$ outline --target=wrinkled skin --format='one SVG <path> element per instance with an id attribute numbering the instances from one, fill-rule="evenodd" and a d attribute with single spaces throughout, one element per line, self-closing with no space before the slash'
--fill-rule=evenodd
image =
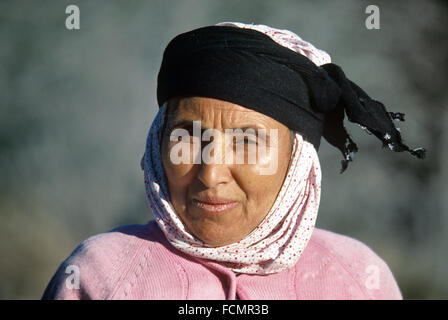
<path id="1" fill-rule="evenodd" d="M 229 102 L 210 98 L 198 97 L 190 97 L 170 100 L 167 112 L 167 118 L 162 145 L 162 153 L 163 165 L 167 178 L 171 201 L 177 213 L 189 231 L 206 244 L 212 247 L 217 247 L 237 242 L 246 236 L 259 225 L 272 206 L 281 188 L 288 168 L 292 145 L 290 131 L 285 125 L 263 114 Z M 271 129 L 278 129 L 278 145 L 266 138 L 267 154 L 256 159 L 256 163 L 248 163 L 247 158 L 244 164 L 218 162 L 194 164 L 192 159 L 189 163 L 174 164 L 170 157 L 170 152 L 176 144 L 186 142 L 170 141 L 170 133 L 177 128 L 184 128 L 190 130 L 189 124 L 175 125 L 183 120 L 200 121 L 203 129 L 211 128 L 216 129 L 223 145 L 230 142 L 228 136 L 224 133 L 224 129 L 253 127 L 254 129 L 265 128 L 268 136 Z M 221 212 L 212 212 L 197 205 L 193 199 L 199 197 L 208 197 L 212 196 L 233 201 L 232 207 Z M 260 168 L 269 166 L 272 161 L 277 161 L 277 169 L 273 174 L 265 175 L 260 174 Z M 244 140 L 244 148 L 248 149 L 248 144 L 259 141 L 255 136 L 251 136 Z M 193 137 L 190 142 L 193 155 Z M 277 152 L 277 159 L 272 155 Z M 199 145 L 204 149 L 204 143 Z M 234 148 L 230 152 L 236 152 Z M 206 144 L 212 143 L 208 140 Z"/>

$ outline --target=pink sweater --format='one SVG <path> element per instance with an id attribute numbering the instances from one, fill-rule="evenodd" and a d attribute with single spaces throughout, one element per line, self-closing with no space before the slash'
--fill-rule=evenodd
<path id="1" fill-rule="evenodd" d="M 188 256 L 180 252 L 171 246 L 154 221 L 150 221 L 147 225 L 134 225 L 124 226 L 111 231 L 91 237 L 81 243 L 69 257 L 62 263 L 46 289 L 42 299 L 233 299 L 237 298 L 242 299 L 402 299 L 401 293 L 390 270 L 383 260 L 364 244 L 351 238 L 320 229 L 315 229 L 307 247 L 295 267 L 280 273 L 263 276 L 242 274 L 236 276 L 231 270 L 217 264 Z"/>

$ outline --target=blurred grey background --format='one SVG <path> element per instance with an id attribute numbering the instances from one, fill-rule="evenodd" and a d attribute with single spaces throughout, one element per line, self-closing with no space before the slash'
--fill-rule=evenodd
<path id="1" fill-rule="evenodd" d="M 0 8 L 0 299 L 39 299 L 57 267 L 83 239 L 123 224 L 144 223 L 153 218 L 145 202 L 143 175 L 139 166 L 148 129 L 158 108 L 156 102 L 156 79 L 164 48 L 175 35 L 202 26 L 228 21 L 262 24 L 293 31 L 331 55 L 334 63 L 341 65 L 348 76 L 392 111 L 406 113 L 406 122 L 398 124 L 405 140 L 411 147 L 425 146 L 428 151 L 428 159 L 421 161 L 409 155 L 382 149 L 380 141 L 351 123 L 347 125 L 360 150 L 346 172 L 339 175 L 341 155 L 324 141 L 319 152 L 323 173 L 323 191 L 317 226 L 353 237 L 365 243 L 387 262 L 394 274 L 406 299 L 448 298 L 448 199 L 448 171 L 446 167 L 448 134 L 447 90 L 448 6 L 445 1 L 240 1 L 235 0 L 217 1 L 163 1 L 45 0 L 35 1 L 1 0 Z M 79 5 L 81 15 L 81 29 L 69 31 L 65 27 L 65 7 L 70 4 Z M 380 7 L 380 30 L 367 30 L 365 9 L 370 3 Z"/>

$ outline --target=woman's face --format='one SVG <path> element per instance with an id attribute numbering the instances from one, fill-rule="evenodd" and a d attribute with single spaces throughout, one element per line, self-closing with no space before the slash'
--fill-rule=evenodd
<path id="1" fill-rule="evenodd" d="M 217 99 L 198 97 L 171 99 L 168 110 L 166 128 L 162 143 L 162 156 L 164 169 L 167 177 L 171 201 L 177 213 L 189 231 L 205 243 L 213 247 L 221 246 L 237 242 L 246 236 L 259 225 L 272 206 L 283 183 L 289 164 L 291 148 L 291 141 L 289 128 L 270 117 L 239 105 Z M 190 134 L 191 138 L 171 141 L 170 136 L 174 129 L 186 129 Z M 257 151 L 255 160 L 249 158 L 254 146 L 262 147 L 264 142 L 266 152 Z M 193 133 L 193 121 L 200 121 L 199 137 Z M 213 138 L 204 139 L 205 129 L 213 129 Z M 188 153 L 180 150 L 191 150 L 189 156 L 185 157 Z M 179 155 L 184 156 L 184 161 L 179 161 Z M 260 129 L 265 129 L 265 139 Z"/>

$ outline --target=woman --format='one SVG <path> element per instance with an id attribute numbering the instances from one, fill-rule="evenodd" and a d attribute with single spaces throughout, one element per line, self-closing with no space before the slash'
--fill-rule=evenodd
<path id="1" fill-rule="evenodd" d="M 187 32 L 174 38 L 166 48 L 158 78 L 157 95 L 160 109 L 151 126 L 142 163 L 148 202 L 156 219 L 147 224 L 126 226 L 87 239 L 62 263 L 44 293 L 43 299 L 401 299 L 401 293 L 387 264 L 363 243 L 345 236 L 314 228 L 320 200 L 321 172 L 317 151 L 322 136 L 343 153 L 342 173 L 358 148 L 343 127 L 344 116 L 374 135 L 392 150 L 408 152 L 421 159 L 426 153 L 422 147 L 412 150 L 402 143 L 400 134 L 392 120 L 403 120 L 403 114 L 388 112 L 380 102 L 371 99 L 362 89 L 346 78 L 340 67 L 331 63 L 328 55 L 289 31 L 275 29 L 261 25 L 247 25 L 239 23 L 222 23 Z"/>

